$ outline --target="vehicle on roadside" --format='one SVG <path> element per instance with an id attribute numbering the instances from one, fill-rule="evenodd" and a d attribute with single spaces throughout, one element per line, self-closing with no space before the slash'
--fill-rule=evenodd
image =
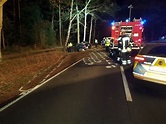
<path id="1" fill-rule="evenodd" d="M 92 45 L 88 42 L 86 41 L 84 41 L 81 43 L 85 45 L 86 49 L 91 49 Z"/>
<path id="2" fill-rule="evenodd" d="M 162 84 L 166 85 L 166 40 L 157 40 L 159 41 L 154 41 L 146 44 L 139 52 L 135 57 L 134 59 L 133 76 L 138 79 L 143 80 L 145 80 L 150 82 Z"/>
<path id="3" fill-rule="evenodd" d="M 87 49 L 85 45 L 86 44 L 81 43 L 77 43 L 74 48 L 74 51 L 78 51 L 77 52 L 81 51 L 85 51 Z"/>
<path id="4" fill-rule="evenodd" d="M 84 51 L 88 49 L 91 49 L 92 45 L 88 42 L 84 41 L 80 43 L 77 43 L 74 47 L 74 51 L 80 52 L 78 51 Z"/>

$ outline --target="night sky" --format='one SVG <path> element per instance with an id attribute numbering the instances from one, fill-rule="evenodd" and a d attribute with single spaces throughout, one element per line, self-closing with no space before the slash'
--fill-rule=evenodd
<path id="1" fill-rule="evenodd" d="M 99 30 L 98 35 L 99 40 L 101 40 L 103 36 L 110 36 L 111 34 L 110 26 L 111 28 L 110 22 L 114 21 L 112 20 L 119 21 L 125 21 L 128 17 L 129 19 L 129 10 L 128 6 L 132 4 L 133 8 L 131 11 L 131 21 L 133 18 L 137 18 L 137 19 L 141 17 L 141 18 L 146 20 L 147 21 L 145 25 L 144 26 L 144 39 L 147 41 L 155 40 L 164 35 L 166 35 L 166 10 L 165 6 L 166 4 L 166 0 L 150 0 L 152 1 L 144 0 L 115 0 L 120 7 L 120 11 L 116 12 L 116 13 L 115 17 L 108 17 L 106 22 L 98 22 L 98 24 L 99 24 L 97 29 Z"/>

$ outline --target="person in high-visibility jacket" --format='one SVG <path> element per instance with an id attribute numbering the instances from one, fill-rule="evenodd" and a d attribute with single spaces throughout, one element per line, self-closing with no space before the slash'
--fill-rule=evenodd
<path id="1" fill-rule="evenodd" d="M 70 41 L 67 46 L 67 50 L 68 52 L 72 52 L 73 45 Z"/>
<path id="2" fill-rule="evenodd" d="M 106 52 L 109 52 L 110 44 L 110 40 L 107 38 L 106 37 L 105 46 Z"/>

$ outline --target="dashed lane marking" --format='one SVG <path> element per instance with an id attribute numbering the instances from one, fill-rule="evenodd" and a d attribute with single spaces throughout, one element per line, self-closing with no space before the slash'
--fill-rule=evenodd
<path id="1" fill-rule="evenodd" d="M 116 68 L 116 65 L 109 65 L 105 67 L 109 69 L 110 68 Z"/>

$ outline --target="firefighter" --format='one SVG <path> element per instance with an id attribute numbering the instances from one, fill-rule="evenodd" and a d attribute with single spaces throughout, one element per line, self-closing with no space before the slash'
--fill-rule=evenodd
<path id="1" fill-rule="evenodd" d="M 104 49 L 105 45 L 106 38 L 104 37 L 101 42 L 101 45 Z"/>
<path id="2" fill-rule="evenodd" d="M 110 40 L 107 38 L 106 37 L 105 46 L 106 52 L 109 52 L 110 44 Z"/>
<path id="3" fill-rule="evenodd" d="M 73 45 L 70 41 L 67 46 L 67 50 L 68 52 L 72 52 Z"/>
<path id="4" fill-rule="evenodd" d="M 117 61 L 121 63 L 123 65 L 131 64 L 130 56 L 132 48 L 131 49 L 132 45 L 131 47 L 132 42 L 131 37 L 130 38 L 127 34 L 126 35 L 124 31 L 122 34 L 122 35 L 119 36 L 118 41 L 118 54 Z"/>

